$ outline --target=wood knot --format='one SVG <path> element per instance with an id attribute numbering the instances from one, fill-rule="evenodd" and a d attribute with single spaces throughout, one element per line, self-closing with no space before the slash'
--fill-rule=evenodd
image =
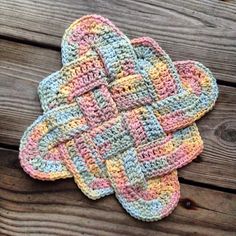
<path id="1" fill-rule="evenodd" d="M 223 140 L 229 142 L 236 142 L 236 123 L 231 121 L 227 122 L 226 122 L 218 126 L 215 132 L 215 135 L 222 139 Z"/>
<path id="2" fill-rule="evenodd" d="M 199 156 L 193 160 L 193 162 L 198 163 L 204 162 L 203 161 L 203 160 L 202 156 Z"/>
<path id="3" fill-rule="evenodd" d="M 192 200 L 188 198 L 184 198 L 186 199 L 181 199 L 180 201 L 180 205 L 184 208 L 190 210 L 197 210 L 197 206 L 195 202 Z"/>

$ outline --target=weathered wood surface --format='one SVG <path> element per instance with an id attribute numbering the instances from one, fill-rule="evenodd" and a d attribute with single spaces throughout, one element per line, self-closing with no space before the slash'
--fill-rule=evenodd
<path id="1" fill-rule="evenodd" d="M 181 0 L 171 1 L 123 0 L 119 1 L 65 0 L 1 0 L 0 7 L 0 189 L 0 235 L 133 235 L 236 235 L 236 197 L 234 193 L 236 188 L 236 47 L 236 0 L 225 1 L 213 0 Z M 214 109 L 197 123 L 205 144 L 204 152 L 192 163 L 179 171 L 181 182 L 181 202 L 177 208 L 171 216 L 159 222 L 146 224 L 133 219 L 126 214 L 112 196 L 98 201 L 88 200 L 77 188 L 71 179 L 53 182 L 43 182 L 32 179 L 24 173 L 19 165 L 17 151 L 1 148 L 5 147 L 17 149 L 22 134 L 25 129 L 41 112 L 37 94 L 38 82 L 52 72 L 60 68 L 60 42 L 64 31 L 71 22 L 83 15 L 92 13 L 101 14 L 109 18 L 125 33 L 131 38 L 143 36 L 153 37 L 169 53 L 173 60 L 193 59 L 201 62 L 211 69 L 218 80 L 220 92 L 218 100 Z"/>
<path id="2" fill-rule="evenodd" d="M 157 223 L 144 223 L 131 218 L 120 206 L 113 196 L 96 201 L 89 200 L 80 192 L 71 179 L 53 182 L 44 182 L 35 180 L 31 178 L 22 171 L 18 161 L 18 152 L 0 148 L 0 231 L 9 235 L 27 235 L 30 233 L 35 234 L 78 235 L 78 234 L 111 236 L 114 235 L 131 235 L 135 236 L 140 235 L 161 235 L 188 235 L 192 234 L 197 235 L 235 235 L 236 227 L 236 195 L 189 185 L 185 184 L 181 184 L 181 197 L 180 204 L 171 216 Z"/>
<path id="3" fill-rule="evenodd" d="M 84 15 L 93 13 L 100 14 L 107 17 L 113 21 L 124 33 L 131 38 L 143 36 L 148 36 L 152 37 L 159 42 L 162 47 L 166 49 L 172 58 L 176 60 L 190 59 L 199 60 L 211 69 L 217 76 L 224 67 L 224 78 L 228 81 L 235 81 L 236 59 L 235 55 L 236 51 L 236 7 L 235 0 L 224 1 L 214 0 L 204 0 L 200 1 L 196 0 L 168 0 L 164 1 L 122 0 L 117 1 L 103 0 L 69 0 L 39 0 L 35 1 L 27 0 L 1 0 L 0 9 L 0 35 L 7 37 L 20 39 L 28 42 L 46 46 L 60 47 L 61 38 L 65 29 L 76 19 Z"/>

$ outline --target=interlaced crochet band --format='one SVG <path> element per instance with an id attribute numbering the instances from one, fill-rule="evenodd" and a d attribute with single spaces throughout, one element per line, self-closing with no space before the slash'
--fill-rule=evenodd
<path id="1" fill-rule="evenodd" d="M 74 22 L 65 32 L 62 42 L 62 69 L 50 75 L 41 82 L 38 89 L 40 100 L 44 113 L 27 129 L 22 137 L 19 156 L 21 164 L 25 171 L 35 178 L 45 180 L 54 180 L 73 176 L 79 188 L 91 199 L 97 199 L 115 192 L 116 196 L 122 205 L 133 217 L 147 221 L 158 220 L 168 215 L 177 205 L 180 193 L 176 169 L 186 165 L 199 155 L 203 148 L 203 143 L 197 128 L 195 121 L 200 118 L 213 107 L 217 97 L 218 91 L 215 79 L 209 70 L 199 62 L 191 61 L 173 62 L 163 49 L 153 40 L 148 37 L 130 40 L 108 20 L 96 15 L 84 17 Z"/>

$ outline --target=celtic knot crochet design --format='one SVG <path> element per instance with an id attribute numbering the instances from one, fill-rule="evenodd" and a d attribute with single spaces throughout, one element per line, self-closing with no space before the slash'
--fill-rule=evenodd
<path id="1" fill-rule="evenodd" d="M 108 20 L 96 15 L 83 17 L 72 24 L 65 32 L 62 42 L 62 68 L 41 81 L 38 90 L 40 100 L 44 113 L 27 129 L 22 137 L 19 156 L 21 164 L 25 171 L 34 178 L 45 180 L 53 180 L 64 178 L 73 177 L 79 188 L 91 199 L 96 199 L 114 193 L 122 205 L 133 217 L 146 221 L 158 220 L 170 214 L 177 205 L 179 198 L 179 184 L 176 170 L 190 162 L 199 155 L 203 148 L 203 143 L 197 128 L 195 121 L 200 118 L 214 106 L 218 93 L 217 84 L 211 72 L 199 62 L 191 61 L 173 62 L 163 49 L 153 40 L 148 37 L 130 40 Z"/>

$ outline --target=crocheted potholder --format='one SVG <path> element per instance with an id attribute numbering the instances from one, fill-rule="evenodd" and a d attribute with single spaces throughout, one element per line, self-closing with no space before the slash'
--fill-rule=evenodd
<path id="1" fill-rule="evenodd" d="M 36 178 L 50 180 L 69 177 L 73 175 L 78 185 L 87 196 L 94 199 L 112 193 L 111 183 L 115 190 L 117 197 L 127 211 L 135 217 L 144 220 L 158 220 L 171 212 L 177 203 L 179 196 L 179 186 L 176 172 L 159 177 L 187 163 L 197 156 L 202 149 L 202 143 L 196 125 L 188 126 L 205 113 L 213 106 L 217 95 L 217 87 L 211 73 L 199 63 L 189 61 L 173 64 L 164 51 L 152 40 L 145 38 L 134 40 L 132 47 L 128 39 L 108 21 L 98 16 L 89 16 L 77 21 L 66 31 L 62 47 L 63 68 L 42 81 L 39 87 L 39 94 L 45 114 L 37 119 L 25 133 L 22 139 L 20 157 L 21 163 L 26 172 Z M 180 79 L 176 71 L 175 65 L 180 75 Z"/>

